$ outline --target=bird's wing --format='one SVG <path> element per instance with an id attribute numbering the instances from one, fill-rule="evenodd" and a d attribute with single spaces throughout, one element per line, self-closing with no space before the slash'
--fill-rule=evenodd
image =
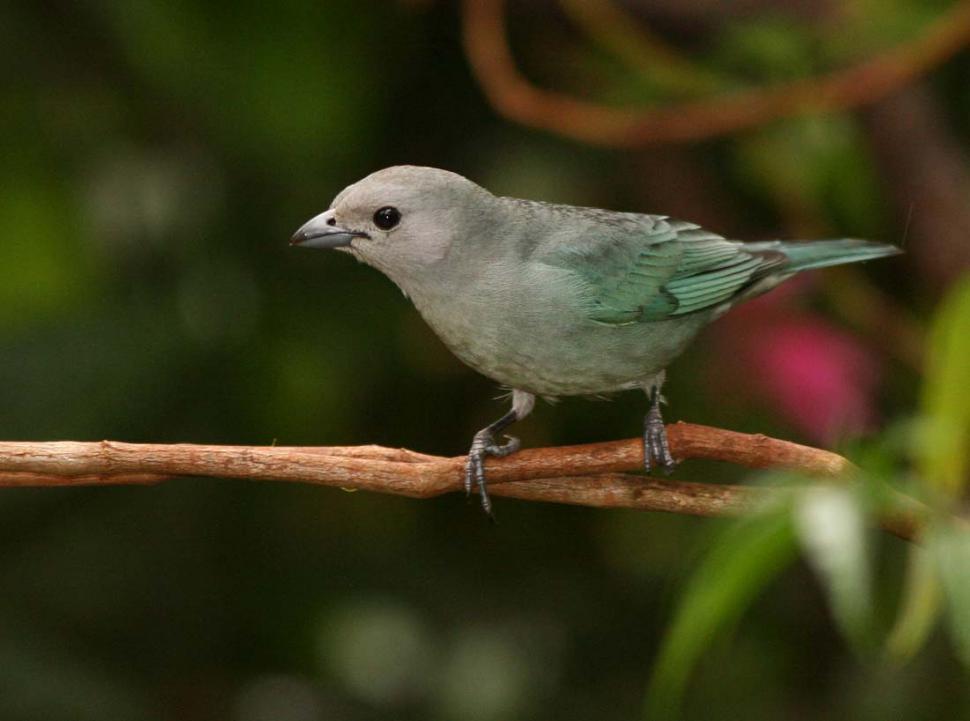
<path id="1" fill-rule="evenodd" d="M 589 318 L 607 324 L 623 324 L 661 320 L 717 306 L 727 301 L 759 279 L 784 265 L 786 256 L 771 250 L 748 250 L 743 243 L 727 240 L 696 225 L 659 216 L 641 216 L 645 220 L 634 229 L 629 225 L 605 228 L 602 236 L 556 248 L 543 258 L 544 262 L 570 271 L 580 285 L 580 293 Z"/>

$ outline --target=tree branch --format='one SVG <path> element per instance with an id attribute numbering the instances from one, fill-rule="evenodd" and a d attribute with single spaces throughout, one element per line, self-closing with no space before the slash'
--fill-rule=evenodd
<path id="1" fill-rule="evenodd" d="M 505 30 L 505 0 L 464 0 L 463 27 L 465 49 L 473 71 L 494 109 L 506 118 L 522 124 L 597 145 L 632 148 L 653 143 L 699 140 L 714 137 L 779 119 L 862 106 L 881 99 L 953 56 L 970 42 L 970 0 L 961 0 L 927 27 L 919 37 L 854 66 L 822 76 L 777 85 L 722 94 L 709 99 L 651 108 L 622 108 L 606 106 L 533 85 L 517 68 Z"/>
<path id="2" fill-rule="evenodd" d="M 379 446 L 326 447 L 274 447 L 137 444 L 103 441 L 99 442 L 0 442 L 0 487 L 30 487 L 155 484 L 180 476 L 203 476 L 264 481 L 290 481 L 424 498 L 462 489 L 465 457 L 446 458 Z M 642 441 L 635 439 L 574 446 L 527 449 L 508 457 L 488 460 L 488 473 L 492 495 L 597 507 L 628 508 L 707 516 L 740 515 L 768 502 L 776 491 L 766 488 L 688 482 L 629 475 L 642 467 Z M 670 446 L 675 458 L 720 460 L 753 468 L 793 469 L 811 476 L 838 477 L 854 469 L 850 462 L 837 454 L 776 439 L 686 423 L 668 425 Z M 882 520 L 883 528 L 904 538 L 915 539 L 923 519 L 915 505 L 913 512 Z"/>

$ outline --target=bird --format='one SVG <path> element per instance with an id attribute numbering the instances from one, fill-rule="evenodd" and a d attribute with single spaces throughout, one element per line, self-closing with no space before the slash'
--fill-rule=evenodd
<path id="1" fill-rule="evenodd" d="M 511 409 L 474 435 L 465 463 L 464 486 L 467 495 L 477 488 L 485 514 L 494 517 L 485 474 L 485 458 L 508 456 L 521 448 L 518 438 L 498 435 L 533 411 L 536 397 L 599 396 L 640 388 L 648 397 L 642 429 L 643 469 L 671 471 L 677 464 L 670 451 L 661 410 L 661 391 L 668 365 L 680 355 L 700 330 L 739 303 L 762 294 L 803 271 L 899 254 L 896 246 L 858 239 L 740 242 L 668 216 L 606 210 L 498 196 L 453 171 L 403 164 L 376 171 L 342 190 L 327 209 L 302 225 L 290 239 L 291 246 L 340 250 L 383 273 L 397 285 L 447 347 L 464 363 L 511 391 Z"/>

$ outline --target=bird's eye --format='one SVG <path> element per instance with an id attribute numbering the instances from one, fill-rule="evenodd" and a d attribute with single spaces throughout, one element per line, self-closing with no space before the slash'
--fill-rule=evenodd
<path id="1" fill-rule="evenodd" d="M 389 206 L 385 206 L 376 211 L 373 217 L 373 221 L 376 226 L 383 230 L 389 230 L 397 225 L 401 219 L 401 214 L 396 208 Z"/>

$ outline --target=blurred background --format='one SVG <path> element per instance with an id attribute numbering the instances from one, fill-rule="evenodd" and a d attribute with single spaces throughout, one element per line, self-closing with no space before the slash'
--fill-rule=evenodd
<path id="1" fill-rule="evenodd" d="M 343 255 L 290 249 L 286 239 L 346 185 L 381 167 L 403 163 L 435 165 L 462 173 L 498 194 L 680 216 L 737 239 L 862 236 L 904 246 L 901 258 L 811 274 L 744 307 L 711 327 L 669 372 L 667 416 L 877 457 L 889 476 L 908 466 L 887 450 L 919 410 L 928 330 L 940 304 L 970 265 L 970 53 L 953 48 L 919 69 L 918 77 L 860 105 L 799 114 L 767 112 L 742 127 L 681 142 L 570 135 L 553 118 L 516 118 L 487 77 L 476 78 L 462 42 L 463 8 L 452 2 L 240 2 L 47 0 L 0 7 L 0 292 L 0 438 L 302 445 L 380 444 L 445 455 L 462 454 L 475 431 L 505 411 L 496 386 L 453 359 L 389 280 Z M 318 719 L 625 719 L 641 717 L 646 685 L 686 583 L 728 522 L 498 500 L 494 528 L 458 494 L 425 501 L 294 485 L 185 479 L 150 488 L 4 489 L 0 500 L 0 719 L 312 721 Z M 539 89 L 634 112 L 704 100 L 717 117 L 717 97 L 825 76 L 968 21 L 966 3 L 952 0 L 631 1 L 614 2 L 512 2 L 505 24 L 520 71 Z M 825 585 L 804 560 L 794 560 L 755 594 L 752 607 L 705 649 L 685 688 L 684 717 L 830 719 L 970 719 L 970 684 L 950 634 L 931 624 L 905 661 L 851 647 L 833 617 Z M 638 393 L 605 402 L 570 400 L 540 407 L 516 432 L 528 446 L 631 437 L 639 432 L 644 402 Z M 886 631 L 903 599 L 910 551 L 904 542 L 880 537 L 871 544 L 876 624 Z M 676 478 L 721 482 L 750 481 L 743 469 L 698 462 L 679 468 Z M 468 43 L 500 56 L 484 18 L 464 17 Z"/>

